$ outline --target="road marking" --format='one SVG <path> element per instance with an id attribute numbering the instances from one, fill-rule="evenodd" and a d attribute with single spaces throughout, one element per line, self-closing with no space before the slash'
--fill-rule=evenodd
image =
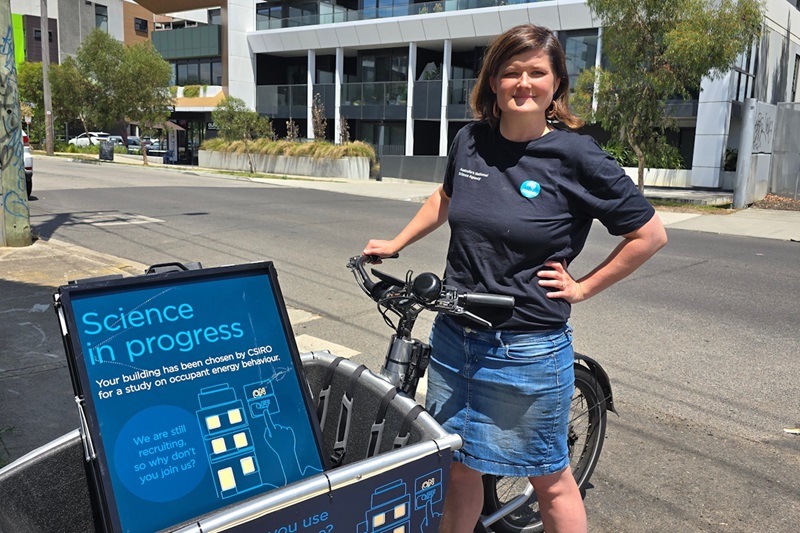
<path id="1" fill-rule="evenodd" d="M 164 220 L 136 214 L 118 213 L 98 213 L 93 215 L 81 216 L 76 217 L 75 223 L 97 226 L 139 225 L 153 223 L 163 223 Z"/>
<path id="2" fill-rule="evenodd" d="M 303 334 L 296 337 L 296 342 L 300 353 L 305 352 L 327 350 L 337 356 L 343 357 L 348 359 L 360 353 L 359 352 L 338 344 L 311 336 Z"/>
<path id="3" fill-rule="evenodd" d="M 315 320 L 319 318 L 319 316 L 304 310 L 287 306 L 287 310 L 289 317 L 290 323 L 294 326 Z"/>

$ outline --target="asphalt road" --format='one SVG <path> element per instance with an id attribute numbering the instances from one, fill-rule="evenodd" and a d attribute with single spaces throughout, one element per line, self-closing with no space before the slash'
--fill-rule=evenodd
<path id="1" fill-rule="evenodd" d="M 591 531 L 624 532 L 659 531 L 795 531 L 800 510 L 800 438 L 783 433 L 783 428 L 800 425 L 800 327 L 800 274 L 797 243 L 669 230 L 670 244 L 634 275 L 595 298 L 574 307 L 575 348 L 599 360 L 610 374 L 620 417 L 611 415 L 604 452 L 585 499 Z M 359 352 L 353 359 L 378 369 L 390 331 L 344 267 L 349 256 L 358 254 L 369 237 L 392 237 L 418 209 L 418 204 L 326 192 L 267 185 L 182 172 L 111 165 L 97 165 L 38 158 L 30 223 L 39 234 L 147 264 L 169 261 L 200 261 L 207 266 L 262 260 L 274 260 L 287 305 L 310 312 L 317 317 L 295 327 L 295 333 L 326 340 Z M 442 272 L 448 231 L 442 229 L 404 251 L 401 258 L 380 268 L 402 277 L 406 270 Z M 598 225 L 572 270 L 577 277 L 601 261 L 616 242 Z M 425 338 L 430 320 L 421 320 L 416 333 Z"/>

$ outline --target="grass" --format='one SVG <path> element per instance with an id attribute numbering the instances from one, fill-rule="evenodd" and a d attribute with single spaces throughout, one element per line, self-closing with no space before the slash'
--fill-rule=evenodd
<path id="1" fill-rule="evenodd" d="M 257 154 L 279 156 L 308 157 L 316 159 L 338 159 L 346 157 L 367 157 L 373 164 L 378 160 L 373 147 L 366 143 L 358 141 L 337 145 L 327 141 L 295 142 L 284 140 L 273 140 L 261 138 L 249 143 L 250 153 Z M 203 144 L 202 149 L 212 151 L 231 152 L 240 154 L 245 153 L 246 146 L 244 141 L 227 141 L 218 137 L 213 139 L 206 140 Z"/>

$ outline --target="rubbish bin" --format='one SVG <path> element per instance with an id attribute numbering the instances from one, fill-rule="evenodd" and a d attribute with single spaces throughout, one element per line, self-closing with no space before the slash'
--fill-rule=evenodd
<path id="1" fill-rule="evenodd" d="M 102 161 L 114 161 L 114 149 L 115 143 L 111 141 L 100 141 L 99 146 L 99 159 Z"/>
<path id="2" fill-rule="evenodd" d="M 182 524 L 163 530 L 178 533 L 212 532 L 243 533 L 270 531 L 348 531 L 356 533 L 403 530 L 433 533 L 437 531 L 443 506 L 452 453 L 461 446 L 461 437 L 447 432 L 420 406 L 363 366 L 325 352 L 301 353 L 303 368 L 321 422 L 325 450 L 339 466 L 322 473 L 237 503 Z M 95 530 L 90 493 L 87 487 L 83 446 L 79 432 L 75 430 L 28 454 L 0 470 L 0 530 L 24 533 L 89 533 Z"/>

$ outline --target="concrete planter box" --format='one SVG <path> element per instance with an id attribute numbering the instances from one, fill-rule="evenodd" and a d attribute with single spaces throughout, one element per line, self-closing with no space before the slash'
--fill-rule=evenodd
<path id="1" fill-rule="evenodd" d="M 684 188 L 692 188 L 692 171 L 684 169 L 673 169 L 645 168 L 645 186 Z M 720 189 L 725 190 L 733 190 L 736 172 L 721 171 L 720 174 Z M 634 182 L 638 182 L 638 168 L 634 167 L 624 167 L 626 174 L 632 178 Z"/>
<path id="2" fill-rule="evenodd" d="M 369 159 L 364 157 L 355 157 L 336 159 L 319 159 L 307 157 L 273 156 L 253 154 L 254 171 L 261 173 L 287 175 L 321 177 L 331 177 L 364 180 L 369 180 L 370 164 Z M 199 167 L 248 172 L 249 168 L 248 158 L 247 154 L 199 150 Z"/>

